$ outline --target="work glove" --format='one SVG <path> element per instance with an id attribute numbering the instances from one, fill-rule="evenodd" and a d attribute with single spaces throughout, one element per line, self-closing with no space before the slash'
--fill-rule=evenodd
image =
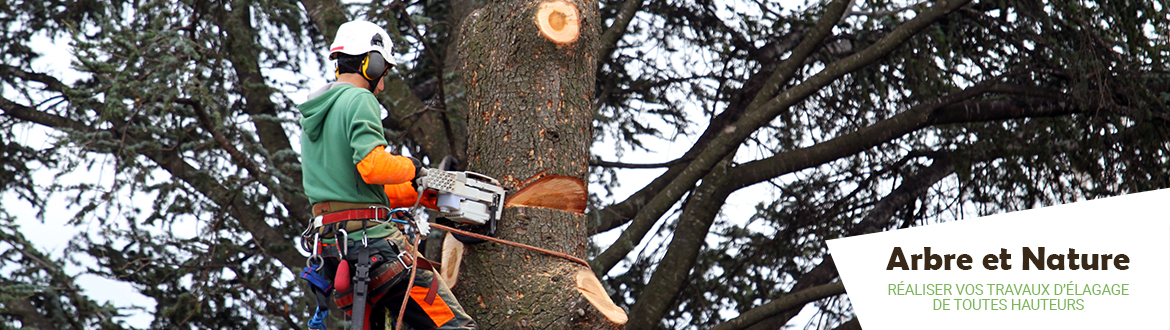
<path id="1" fill-rule="evenodd" d="M 415 169 L 415 175 L 411 182 L 413 188 L 417 191 L 420 185 L 420 179 L 427 175 L 427 168 L 421 162 L 421 161 L 413 157 L 407 156 L 411 161 Z"/>

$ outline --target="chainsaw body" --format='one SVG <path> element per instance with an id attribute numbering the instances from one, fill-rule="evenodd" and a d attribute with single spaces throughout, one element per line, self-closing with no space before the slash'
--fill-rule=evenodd
<path id="1" fill-rule="evenodd" d="M 436 169 L 430 169 L 425 177 L 421 178 L 426 189 L 437 191 L 437 204 L 440 215 L 458 223 L 478 225 L 493 224 L 501 218 L 504 205 L 505 191 L 495 179 L 476 172 L 454 171 L 448 171 Z"/>

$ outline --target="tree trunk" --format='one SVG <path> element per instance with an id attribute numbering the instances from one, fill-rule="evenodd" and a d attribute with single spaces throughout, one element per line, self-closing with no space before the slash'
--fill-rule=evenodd
<path id="1" fill-rule="evenodd" d="M 558 12 L 541 11 L 544 1 L 510 0 L 489 3 L 466 18 L 459 48 L 463 66 L 462 77 L 467 89 L 468 115 L 468 169 L 499 179 L 511 195 L 541 177 L 558 176 L 586 180 L 592 131 L 590 98 L 593 92 L 599 23 L 595 3 L 558 1 Z M 468 246 L 456 292 L 465 308 L 484 329 L 563 328 L 614 328 L 619 326 L 608 322 L 576 289 L 578 271 L 586 267 L 560 258 L 494 243 Z M 575 211 L 541 207 L 506 207 L 496 237 L 563 252 L 581 258 L 586 256 L 588 235 L 584 215 Z M 555 41 L 542 32 L 538 13 L 544 13 L 544 27 L 555 29 Z"/>

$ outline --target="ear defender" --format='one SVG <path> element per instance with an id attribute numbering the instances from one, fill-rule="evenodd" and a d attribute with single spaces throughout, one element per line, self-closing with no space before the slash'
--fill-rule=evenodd
<path id="1" fill-rule="evenodd" d="M 375 81 L 381 79 L 387 68 L 387 61 L 377 52 L 369 52 L 363 59 L 361 70 L 362 75 L 366 80 Z"/>

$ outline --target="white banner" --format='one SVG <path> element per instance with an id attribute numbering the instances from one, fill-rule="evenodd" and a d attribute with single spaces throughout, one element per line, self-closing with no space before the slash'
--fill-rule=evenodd
<path id="1" fill-rule="evenodd" d="M 1170 329 L 1170 189 L 1155 191 L 881 233 L 831 240 L 827 242 L 861 326 L 867 330 L 906 329 Z"/>

